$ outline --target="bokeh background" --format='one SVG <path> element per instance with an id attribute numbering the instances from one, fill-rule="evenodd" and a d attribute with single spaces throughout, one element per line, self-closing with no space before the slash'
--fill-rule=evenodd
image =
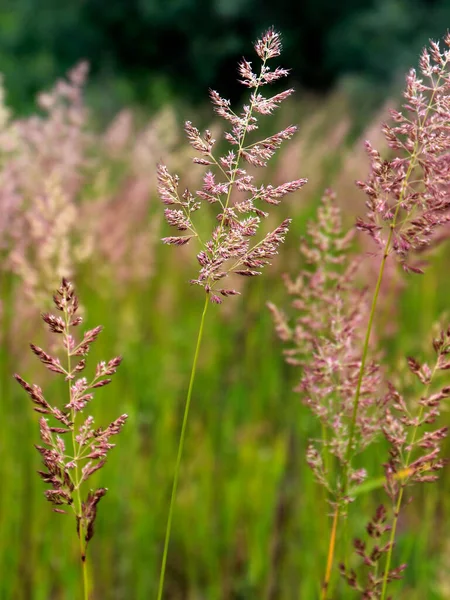
<path id="1" fill-rule="evenodd" d="M 14 372 L 41 385 L 56 404 L 65 390 L 31 355 L 28 342 L 52 348 L 38 315 L 51 307 L 51 294 L 63 274 L 76 284 L 87 328 L 102 324 L 106 328 L 93 348 L 91 365 L 120 353 L 125 359 L 111 387 L 99 391 L 90 409 L 100 425 L 126 411 L 130 417 L 105 468 L 95 475 L 95 484 L 110 490 L 99 506 L 96 534 L 89 548 L 95 600 L 152 599 L 155 595 L 181 416 L 203 299 L 200 288 L 188 286 L 198 267 L 191 248 L 163 247 L 159 238 L 168 234 L 156 192 L 155 165 L 161 159 L 193 189 L 200 184 L 203 169 L 192 165 L 192 151 L 182 136 L 185 118 L 220 135 L 223 128 L 208 104 L 209 87 L 238 103 L 243 99 L 235 65 L 244 56 L 255 59 L 252 44 L 271 24 L 283 34 L 282 66 L 289 67 L 296 94 L 262 128 L 272 133 L 294 122 L 300 131 L 272 162 L 261 180 L 273 184 L 308 176 L 310 184 L 278 208 L 277 222 L 291 216 L 293 228 L 274 265 L 259 280 L 241 283 L 242 295 L 210 309 L 196 382 L 168 564 L 166 598 L 173 600 L 284 600 L 317 598 L 324 569 L 329 526 L 328 509 L 304 461 L 308 439 L 319 435 L 317 425 L 292 389 L 301 374 L 285 364 L 265 302 L 288 305 L 280 274 L 302 269 L 297 245 L 325 187 L 333 186 L 349 228 L 364 209 L 364 197 L 352 183 L 368 171 L 363 139 L 383 149 L 380 124 L 399 103 L 406 70 L 417 63 L 420 50 L 430 37 L 440 39 L 450 24 L 450 2 L 426 0 L 317 0 L 262 2 L 255 0 L 44 0 L 3 0 L 0 5 L 0 71 L 3 75 L 0 115 L 0 594 L 1 600 L 74 600 L 80 597 L 78 556 L 74 524 L 69 517 L 54 514 L 42 495 L 45 487 L 35 472 L 39 467 L 37 418 L 27 397 L 11 377 Z M 406 355 L 428 356 L 435 323 L 447 319 L 449 246 L 445 241 L 425 258 L 429 264 L 423 278 L 392 272 L 381 300 L 375 333 L 389 374 L 402 381 Z M 445 469 L 439 484 L 416 492 L 402 519 L 394 560 L 411 565 L 393 597 L 415 600 L 450 598 L 450 479 Z M 384 492 L 380 489 L 359 498 L 348 536 L 360 533 Z M 366 455 L 364 464 L 374 476 L 383 474 L 380 448 Z M 335 579 L 335 598 L 354 597 Z M 368 256 L 367 285 L 373 285 L 375 270 Z"/>

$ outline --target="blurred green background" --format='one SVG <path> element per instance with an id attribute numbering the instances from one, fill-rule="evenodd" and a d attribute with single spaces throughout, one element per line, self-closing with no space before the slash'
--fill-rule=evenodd
<path id="1" fill-rule="evenodd" d="M 28 347 L 29 342 L 52 348 L 38 314 L 51 308 L 51 294 L 62 274 L 71 277 L 79 294 L 87 329 L 102 323 L 105 328 L 87 364 L 121 354 L 125 359 L 111 386 L 98 391 L 90 408 L 100 426 L 124 412 L 131 416 L 105 467 L 91 481 L 110 490 L 100 504 L 95 535 L 88 550 L 96 600 L 155 599 L 180 422 L 203 300 L 201 289 L 187 284 L 197 271 L 194 249 L 162 246 L 159 238 L 169 234 L 156 193 L 155 164 L 161 159 L 193 189 L 201 184 L 202 168 L 192 166 L 192 153 L 182 136 L 183 118 L 210 127 L 218 137 L 222 130 L 207 103 L 208 87 L 238 102 L 242 96 L 235 67 L 243 55 L 254 60 L 252 42 L 271 24 L 282 32 L 285 50 L 279 63 L 290 69 L 297 95 L 262 127 L 273 133 L 294 121 L 301 129 L 261 177 L 266 184 L 308 176 L 308 187 L 276 209 L 273 224 L 292 216 L 292 230 L 272 268 L 256 281 L 242 282 L 242 295 L 209 310 L 196 383 L 168 562 L 166 597 L 172 600 L 307 600 L 317 598 L 325 567 L 330 511 L 304 460 L 308 440 L 320 435 L 317 424 L 292 389 L 301 375 L 285 363 L 265 302 L 288 305 L 280 274 L 302 269 L 297 247 L 325 186 L 335 188 L 348 227 L 364 209 L 364 198 L 352 182 L 368 173 L 362 142 L 366 138 L 382 148 L 380 125 L 390 106 L 398 105 L 406 69 L 416 64 L 421 48 L 430 37 L 442 37 L 450 20 L 450 1 L 282 0 L 272 4 L 250 0 L 100 0 L 68 1 L 3 0 L 0 5 L 0 70 L 3 74 L 4 100 L 0 112 L 0 600 L 77 600 L 80 596 L 77 542 L 72 518 L 54 514 L 42 495 L 45 487 L 35 472 L 39 467 L 37 414 L 11 375 L 15 372 L 43 387 L 50 402 L 58 403 L 65 386 L 42 369 Z M 434 323 L 448 310 L 448 243 L 444 243 L 425 258 L 430 262 L 424 277 L 390 274 L 380 302 L 376 335 L 389 375 L 402 382 L 406 355 L 429 356 Z M 450 480 L 445 469 L 439 484 L 417 490 L 401 521 L 394 561 L 410 563 L 403 583 L 394 588 L 394 599 L 450 599 Z M 380 491 L 360 497 L 350 517 L 348 537 L 361 533 L 384 492 Z M 85 86 L 77 75 L 67 84 L 54 84 L 81 60 L 88 60 L 91 70 Z M 382 444 L 366 454 L 364 464 L 373 476 L 382 475 Z M 335 577 L 335 599 L 357 597 Z M 367 284 L 373 286 L 376 268 L 367 255 Z M 36 105 L 36 93 L 54 89 Z M 442 424 L 448 424 L 449 412 L 442 412 Z"/>
<path id="2" fill-rule="evenodd" d="M 256 0 L 121 0 L 66 0 L 63 4 L 57 0 L 3 0 L 0 6 L 0 69 L 6 80 L 8 102 L 22 112 L 33 110 L 33 97 L 36 92 L 50 86 L 79 60 L 88 60 L 92 70 L 89 88 L 99 108 L 108 112 L 124 104 L 141 104 L 148 108 L 159 107 L 169 101 L 191 100 L 196 102 L 205 98 L 204 92 L 209 87 L 226 91 L 234 98 L 241 93 L 234 76 L 236 63 L 265 29 L 272 25 L 284 34 L 284 61 L 292 70 L 292 79 L 304 89 L 327 92 L 344 77 L 355 76 L 374 89 L 380 85 L 384 91 L 389 81 L 403 74 L 404 70 L 416 62 L 418 53 L 430 37 L 441 37 L 450 21 L 450 3 L 446 0 L 318 0 L 263 2 Z"/>

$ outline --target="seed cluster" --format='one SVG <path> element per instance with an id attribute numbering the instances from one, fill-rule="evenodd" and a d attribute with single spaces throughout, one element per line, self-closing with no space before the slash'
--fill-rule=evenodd
<path id="1" fill-rule="evenodd" d="M 126 413 L 120 416 L 105 428 L 95 428 L 93 416 L 88 416 L 80 423 L 79 418 L 84 410 L 94 398 L 94 390 L 109 384 L 122 359 L 118 357 L 98 364 L 92 379 L 77 376 L 86 368 L 86 356 L 103 328 L 97 327 L 84 333 L 82 339 L 77 342 L 71 330 L 81 324 L 82 318 L 76 315 L 79 305 L 78 298 L 70 281 L 63 279 L 61 285 L 54 295 L 55 308 L 63 315 L 43 314 L 42 319 L 48 326 L 51 332 L 60 336 L 61 345 L 67 361 L 64 367 L 59 358 L 52 356 L 36 345 L 31 344 L 32 351 L 49 370 L 64 377 L 69 385 L 69 401 L 62 407 L 52 406 L 46 399 L 41 388 L 35 384 L 31 385 L 16 373 L 15 378 L 31 398 L 35 411 L 42 415 L 39 422 L 42 444 L 35 447 L 41 455 L 45 470 L 38 472 L 44 482 L 52 487 L 44 493 L 46 497 L 56 507 L 55 512 L 66 512 L 60 506 L 70 506 L 75 513 L 78 534 L 82 531 L 86 545 L 92 537 L 98 502 L 107 491 L 104 487 L 89 491 L 85 500 L 79 502 L 81 487 L 93 474 L 104 466 L 109 451 L 116 445 L 110 439 L 120 432 L 127 419 Z M 79 361 L 74 364 L 73 359 Z"/>

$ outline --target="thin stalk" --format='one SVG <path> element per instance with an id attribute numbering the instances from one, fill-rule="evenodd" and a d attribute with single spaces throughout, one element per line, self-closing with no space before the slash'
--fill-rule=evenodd
<path id="1" fill-rule="evenodd" d="M 80 526 L 80 550 L 82 563 L 83 583 L 83 592 L 84 600 L 89 600 L 89 579 L 87 570 L 86 553 L 86 548 L 83 543 L 83 540 L 81 536 L 83 534 L 83 530 Z"/>
<path id="2" fill-rule="evenodd" d="M 395 508 L 394 516 L 389 543 L 389 548 L 385 565 L 381 598 L 381 600 L 385 600 L 386 596 L 388 580 L 392 556 L 392 552 L 395 540 L 399 514 L 402 502 L 404 489 L 406 484 L 402 483 L 400 490 Z"/>
<path id="3" fill-rule="evenodd" d="M 391 221 L 389 234 L 384 251 L 379 273 L 377 284 L 374 295 L 364 345 L 363 352 L 356 391 L 354 401 L 352 418 L 350 426 L 349 439 L 346 455 L 346 466 L 343 479 L 344 479 L 342 497 L 347 491 L 349 466 L 354 436 L 356 419 L 359 403 L 360 393 L 368 350 L 368 348 L 376 305 L 380 288 L 386 260 L 389 252 L 394 230 L 397 225 L 400 208 L 404 198 L 407 186 L 410 182 L 411 176 L 418 162 L 419 148 L 419 136 L 417 136 L 414 147 L 405 177 L 403 181 L 392 222 Z M 423 128 L 433 104 L 437 87 L 441 79 L 439 79 L 431 95 L 429 103 L 422 121 L 419 120 L 418 130 Z"/>
<path id="4" fill-rule="evenodd" d="M 345 458 L 345 462 L 346 466 L 344 470 L 343 477 L 342 496 L 345 496 L 347 492 L 349 467 L 351 457 L 356 425 L 356 421 L 360 398 L 362 384 L 364 376 L 364 372 L 367 360 L 370 339 L 375 315 L 376 308 L 384 272 L 385 266 L 389 251 L 400 203 L 399 203 L 391 226 L 380 266 L 378 277 L 372 301 L 366 333 L 363 348 L 361 362 L 353 406 L 352 414 L 349 431 L 349 438 Z"/>
<path id="5" fill-rule="evenodd" d="M 326 600 L 327 596 L 328 588 L 331 577 L 336 540 L 340 509 L 339 504 L 336 504 L 335 510 L 333 518 L 333 523 L 331 531 L 328 552 L 326 572 L 322 587 L 321 600 Z"/>
<path id="6" fill-rule="evenodd" d="M 78 518 L 78 533 L 80 549 L 80 554 L 82 569 L 83 591 L 83 600 L 89 600 L 89 581 L 87 569 L 86 554 L 86 544 L 84 540 L 85 536 L 83 519 L 82 518 L 82 506 L 80 490 L 80 482 L 78 461 L 75 461 L 74 476 L 74 490 L 76 493 L 76 514 Z M 67 373 L 71 375 L 71 352 L 67 337 L 69 329 L 70 320 L 67 311 L 65 311 L 65 322 L 67 358 Z M 75 423 L 76 414 L 74 409 L 71 409 L 71 419 L 73 423 L 72 430 L 73 457 L 77 456 L 76 444 Z M 71 381 L 69 377 L 68 381 L 69 391 L 69 404 L 72 400 Z"/>
<path id="7" fill-rule="evenodd" d="M 160 572 L 158 592 L 157 600 L 161 600 L 163 592 L 166 567 L 174 508 L 177 492 L 181 461 L 183 453 L 184 443 L 192 394 L 196 372 L 198 359 L 203 333 L 205 318 L 209 302 L 209 296 L 206 294 L 204 306 L 199 328 L 187 395 L 185 405 L 183 418 L 178 447 L 177 456 L 168 515 L 162 561 Z"/>

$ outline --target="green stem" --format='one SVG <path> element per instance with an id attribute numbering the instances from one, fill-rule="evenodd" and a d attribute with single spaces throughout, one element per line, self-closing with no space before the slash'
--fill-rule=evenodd
<path id="1" fill-rule="evenodd" d="M 321 600 L 327 600 L 331 576 L 336 542 L 339 519 L 340 505 L 336 504 L 333 518 L 333 522 L 331 531 L 328 550 L 326 571 L 324 580 L 322 586 L 321 596 Z"/>
<path id="2" fill-rule="evenodd" d="M 179 440 L 177 457 L 172 487 L 168 518 L 166 527 L 165 538 L 162 561 L 160 572 L 158 594 L 157 599 L 161 600 L 163 592 L 165 574 L 171 530 L 175 501 L 177 493 L 179 475 L 189 412 L 199 353 L 203 333 L 205 318 L 209 302 L 209 295 L 206 294 L 205 302 L 201 319 L 193 362 L 185 405 L 181 431 Z"/>
<path id="3" fill-rule="evenodd" d="M 75 473 L 74 490 L 76 494 L 76 514 L 78 518 L 78 525 L 79 529 L 78 533 L 80 549 L 80 556 L 82 568 L 83 592 L 83 600 L 89 600 L 89 580 L 87 571 L 86 552 L 86 548 L 87 544 L 84 540 L 84 525 L 82 517 L 82 506 L 80 488 L 80 479 L 78 461 L 79 460 L 75 459 Z M 67 337 L 69 334 L 70 320 L 67 311 L 65 311 L 65 325 L 66 337 L 67 359 L 67 373 L 71 375 L 71 352 L 69 343 Z M 73 456 L 77 458 L 75 426 L 76 413 L 73 408 L 71 411 L 72 429 L 72 436 Z M 69 393 L 69 404 L 72 400 L 71 379 L 68 379 Z"/>
<path id="4" fill-rule="evenodd" d="M 80 525 L 80 551 L 82 564 L 83 580 L 83 594 L 84 600 L 89 600 L 89 580 L 87 568 L 86 553 L 86 547 L 83 543 L 83 539 L 82 537 L 83 533 L 83 529 Z"/>
<path id="5" fill-rule="evenodd" d="M 397 209 L 389 233 L 382 259 L 380 267 L 377 281 L 373 297 L 364 343 L 360 368 L 354 400 L 352 414 L 349 431 L 349 436 L 345 459 L 345 467 L 343 477 L 342 496 L 345 496 L 347 492 L 349 468 L 352 453 L 352 449 L 355 433 L 357 413 L 358 412 L 361 390 L 368 353 L 370 338 L 372 330 L 376 307 L 383 277 L 385 266 L 389 251 L 398 211 L 398 207 Z"/>
<path id="6" fill-rule="evenodd" d="M 404 482 L 400 490 L 399 495 L 395 509 L 394 519 L 390 539 L 390 545 L 385 566 L 382 591 L 381 600 L 385 600 L 389 573 L 398 520 L 399 513 L 403 496 L 403 492 L 407 482 Z M 419 120 L 419 130 L 423 128 L 433 105 L 435 96 L 442 77 L 442 75 L 440 75 L 435 85 L 432 93 L 424 116 L 422 121 Z M 419 426 L 415 426 L 413 435 L 406 461 L 406 470 L 409 470 L 409 463 L 413 447 Z M 420 136 L 416 135 L 415 147 L 412 155 L 415 159 L 418 154 L 419 144 L 418 140 Z M 437 367 L 437 362 L 436 364 L 427 387 L 428 390 L 434 375 Z M 408 180 L 413 169 L 411 160 L 407 175 Z M 421 406 L 418 419 L 420 422 L 425 407 Z M 405 187 L 403 187 L 401 196 L 402 198 Z M 443 68 L 448 63 L 446 59 Z M 398 211 L 398 207 L 394 218 L 396 218 Z"/>
<path id="7" fill-rule="evenodd" d="M 394 230 L 398 223 L 398 217 L 401 205 L 405 196 L 406 190 L 418 161 L 419 152 L 419 136 L 417 135 L 406 174 L 402 184 L 394 215 L 390 227 L 389 234 L 384 251 L 382 262 L 380 268 L 377 284 L 372 303 L 371 311 L 365 340 L 357 387 L 355 395 L 352 418 L 350 426 L 349 440 L 346 453 L 346 465 L 343 478 L 343 486 L 342 497 L 347 493 L 349 465 L 352 451 L 352 447 L 355 429 L 356 418 L 359 404 L 360 393 L 364 372 L 373 320 L 379 291 L 386 260 L 389 252 Z M 422 121 L 419 118 L 418 128 L 419 130 L 423 128 L 434 101 L 437 87 L 440 81 L 440 77 L 431 95 L 431 97 Z M 406 221 L 411 216 L 409 212 Z"/>
<path id="8" fill-rule="evenodd" d="M 402 483 L 395 508 L 394 517 L 392 525 L 389 544 L 389 548 L 384 570 L 382 591 L 381 596 L 381 600 L 385 600 L 387 591 L 387 587 L 391 562 L 394 543 L 395 541 L 398 518 L 402 502 L 404 489 L 406 484 Z"/>

